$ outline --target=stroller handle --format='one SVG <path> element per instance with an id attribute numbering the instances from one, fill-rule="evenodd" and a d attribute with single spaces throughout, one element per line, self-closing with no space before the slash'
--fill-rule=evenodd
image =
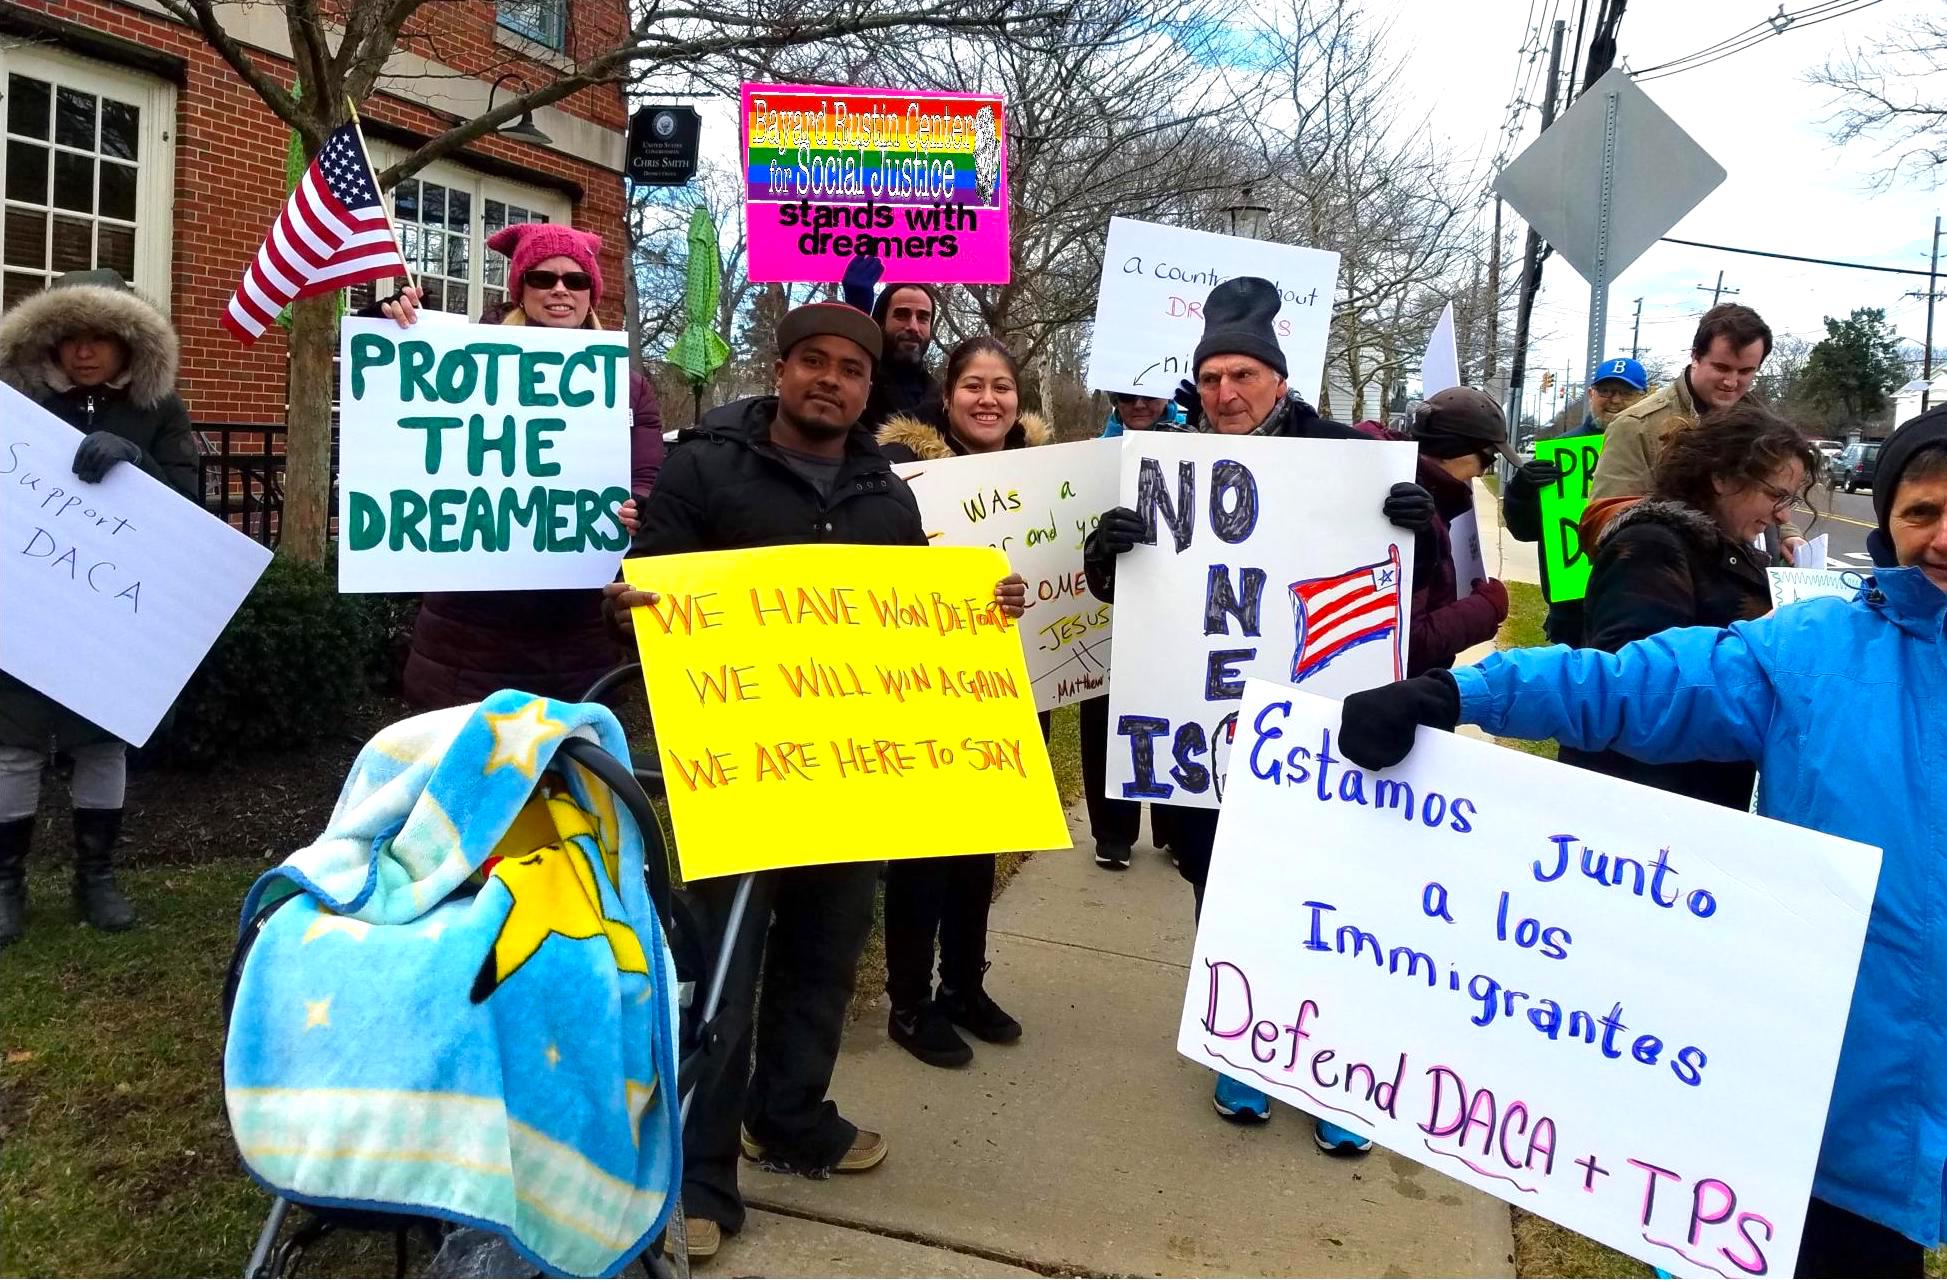
<path id="1" fill-rule="evenodd" d="M 645 875 L 650 896 L 667 936 L 672 930 L 671 904 L 672 892 L 667 856 L 662 843 L 660 822 L 641 783 L 629 768 L 593 741 L 571 736 L 561 741 L 556 752 L 586 769 L 610 788 L 629 812 L 643 835 L 645 850 Z"/>

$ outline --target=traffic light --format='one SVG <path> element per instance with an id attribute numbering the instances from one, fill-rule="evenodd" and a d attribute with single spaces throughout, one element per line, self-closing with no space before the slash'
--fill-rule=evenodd
<path id="1" fill-rule="evenodd" d="M 1546 392 L 1552 388 L 1554 380 L 1554 376 L 1552 371 L 1545 371 L 1542 376 L 1540 387 L 1541 391 Z"/>

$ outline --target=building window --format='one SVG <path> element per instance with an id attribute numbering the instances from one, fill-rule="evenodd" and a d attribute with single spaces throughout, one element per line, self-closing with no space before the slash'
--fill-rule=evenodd
<path id="1" fill-rule="evenodd" d="M 109 267 L 167 306 L 172 166 L 167 144 L 174 89 L 159 82 L 42 51 L 0 51 L 0 84 L 4 93 L 4 186 L 0 188 L 0 306 L 10 306 L 37 292 L 63 272 Z"/>
<path id="2" fill-rule="evenodd" d="M 498 25 L 553 50 L 560 51 L 565 47 L 566 12 L 567 0 L 497 0 Z"/>

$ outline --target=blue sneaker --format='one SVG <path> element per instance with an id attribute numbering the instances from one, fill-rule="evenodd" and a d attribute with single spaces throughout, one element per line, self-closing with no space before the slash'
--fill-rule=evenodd
<path id="1" fill-rule="evenodd" d="M 1265 1093 L 1229 1076 L 1217 1074 L 1212 1106 L 1220 1116 L 1242 1123 L 1255 1123 L 1269 1120 L 1270 1101 Z"/>
<path id="2" fill-rule="evenodd" d="M 1353 1155 L 1367 1152 L 1373 1147 L 1370 1140 L 1326 1120 L 1316 1119 L 1314 1123 L 1314 1139 L 1317 1146 L 1323 1153 Z"/>

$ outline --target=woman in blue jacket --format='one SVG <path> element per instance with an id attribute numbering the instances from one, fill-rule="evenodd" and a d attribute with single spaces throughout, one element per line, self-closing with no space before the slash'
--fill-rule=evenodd
<path id="1" fill-rule="evenodd" d="M 1583 750 L 1618 749 L 1645 761 L 1754 760 L 1761 770 L 1760 812 L 1770 817 L 1882 848 L 1883 863 L 1847 1024 L 1796 1277 L 1922 1278 L 1925 1248 L 1943 1240 L 1943 1172 L 1947 1167 L 1947 753 L 1947 406 L 1908 422 L 1884 446 L 1873 496 L 1879 527 L 1867 541 L 1880 568 L 1856 600 L 1816 599 L 1728 629 L 1678 628 L 1626 645 L 1614 654 L 1560 647 L 1498 654 L 1472 669 L 1430 673 L 1346 700 L 1340 742 L 1346 757 L 1369 769 L 1389 768 L 1409 752 L 1417 725 L 1475 724 L 1492 734 L 1558 740 Z"/>

